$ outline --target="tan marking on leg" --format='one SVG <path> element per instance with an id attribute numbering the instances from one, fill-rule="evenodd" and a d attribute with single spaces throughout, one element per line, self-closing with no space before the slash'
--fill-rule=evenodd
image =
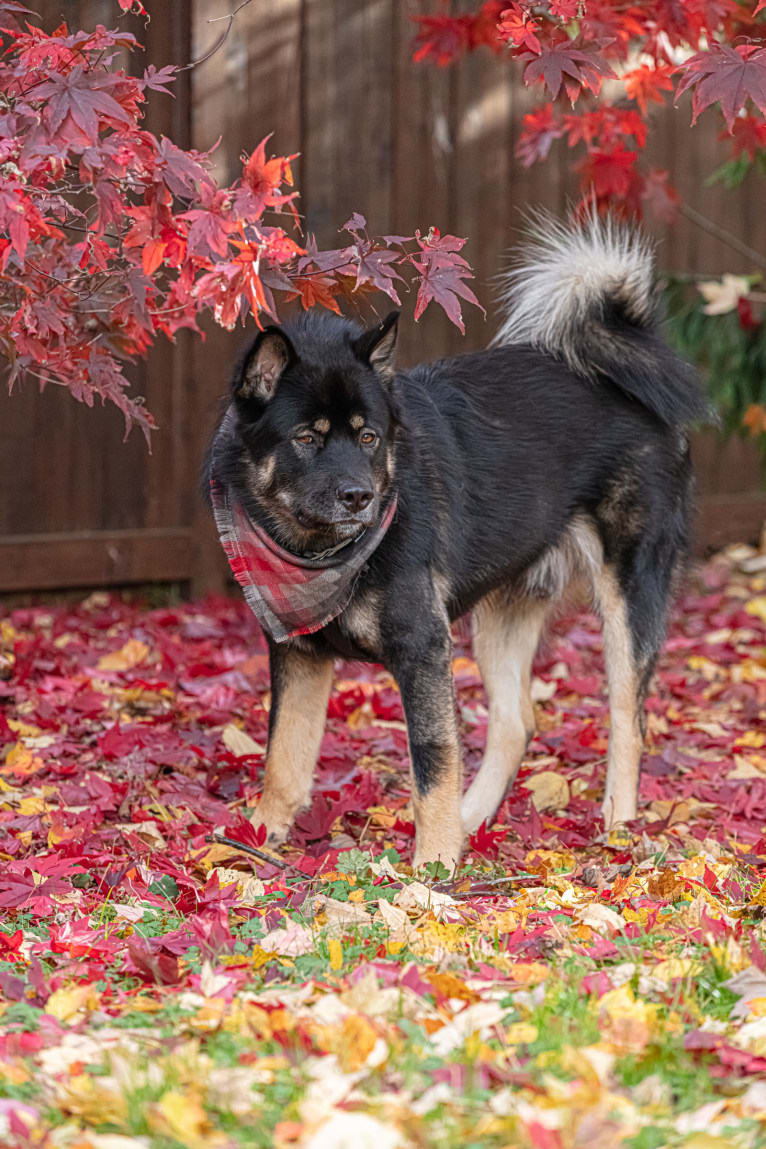
<path id="1" fill-rule="evenodd" d="M 416 830 L 416 847 L 413 865 L 416 869 L 434 861 L 439 861 L 451 871 L 457 866 L 462 848 L 463 828 L 460 813 L 460 799 L 462 788 L 462 763 L 456 735 L 454 745 L 448 746 L 441 764 L 441 774 L 439 780 L 423 795 L 418 794 L 417 787 L 413 785 L 413 805 Z"/>
<path id="2" fill-rule="evenodd" d="M 313 429 L 322 434 L 329 432 L 331 424 L 329 419 L 325 417 L 320 417 L 313 423 Z"/>
<path id="3" fill-rule="evenodd" d="M 606 829 L 635 818 L 637 813 L 637 796 L 643 740 L 641 727 L 639 676 L 634 655 L 626 604 L 613 570 L 605 565 L 595 580 L 596 595 L 603 625 L 603 639 L 610 707 L 610 731 L 603 810 Z"/>
<path id="4" fill-rule="evenodd" d="M 550 603 L 543 600 L 527 599 L 510 606 L 502 600 L 502 592 L 483 599 L 473 613 L 474 651 L 489 698 L 489 721 L 484 759 L 479 771 L 463 799 L 461 810 L 466 831 L 472 833 L 497 810 L 517 772 L 534 728 L 534 709 L 530 694 L 532 665 Z"/>
<path id="5" fill-rule="evenodd" d="M 286 679 L 281 687 L 274 727 L 267 751 L 263 794 L 252 818 L 254 825 L 266 824 L 269 840 L 276 842 L 284 840 L 297 813 L 309 804 L 314 770 L 323 734 L 332 679 L 333 666 L 332 661 L 306 657 L 296 652 L 291 655 Z"/>
<path id="6" fill-rule="evenodd" d="M 360 430 L 364 425 L 364 417 L 360 414 L 354 414 L 349 418 L 350 426 L 355 430 Z"/>

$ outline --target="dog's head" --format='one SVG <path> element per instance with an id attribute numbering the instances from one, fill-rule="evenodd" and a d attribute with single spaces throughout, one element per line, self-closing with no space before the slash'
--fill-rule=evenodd
<path id="1" fill-rule="evenodd" d="M 310 316 L 286 329 L 272 326 L 260 332 L 234 375 L 233 398 L 238 417 L 239 456 L 238 485 L 266 519 L 274 535 L 288 548 L 298 551 L 317 551 L 354 537 L 379 518 L 382 500 L 393 481 L 398 410 L 394 392 L 394 360 L 398 313 L 394 313 L 366 332 L 347 321 L 328 316 Z"/>

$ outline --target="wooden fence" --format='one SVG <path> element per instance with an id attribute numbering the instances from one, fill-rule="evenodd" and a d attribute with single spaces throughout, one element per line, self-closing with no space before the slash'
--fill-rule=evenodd
<path id="1" fill-rule="evenodd" d="M 228 182 L 240 171 L 240 157 L 271 131 L 273 152 L 301 154 L 294 168 L 306 227 L 325 246 L 339 243 L 337 229 L 355 209 L 366 215 L 373 233 L 407 233 L 433 225 L 470 239 L 465 252 L 477 271 L 476 290 L 491 318 L 468 309 L 465 341 L 437 312 L 412 323 L 412 302 L 405 299 L 402 354 L 405 363 L 484 344 L 492 331 L 491 284 L 527 205 L 544 205 L 561 212 L 575 191 L 563 144 L 545 165 L 524 170 L 513 156 L 521 118 L 534 98 L 515 80 L 507 63 L 482 53 L 446 70 L 411 63 L 412 13 L 428 6 L 426 0 L 254 0 L 238 12 L 232 33 L 212 58 L 182 75 L 176 100 L 154 98 L 148 127 L 205 150 L 222 140 L 214 154 L 215 172 Z M 137 432 L 122 446 L 122 421 L 116 410 L 85 411 L 54 386 L 41 395 L 29 384 L 3 403 L 1 467 L 0 591 L 180 580 L 197 590 L 220 585 L 225 572 L 212 530 L 197 495 L 196 472 L 226 379 L 226 365 L 246 336 L 210 329 L 205 343 L 185 333 L 175 347 L 160 344 L 134 379 L 160 423 L 150 456 Z M 651 156 L 700 212 L 766 252 L 766 220 L 758 189 L 705 188 L 704 177 L 725 156 L 711 116 L 689 131 L 690 108 L 661 108 Z M 756 535 L 766 511 L 755 451 L 740 439 L 726 444 L 707 434 L 695 442 L 701 503 L 700 543 L 710 545 Z M 203 56 L 219 35 L 232 0 L 148 0 L 152 22 L 131 22 L 149 61 L 182 63 Z M 669 269 L 705 272 L 750 271 L 745 260 L 700 228 L 683 219 L 662 236 L 661 263 Z M 116 5 L 110 0 L 47 1 L 36 5 L 50 28 L 60 15 L 72 24 L 114 23 Z"/>

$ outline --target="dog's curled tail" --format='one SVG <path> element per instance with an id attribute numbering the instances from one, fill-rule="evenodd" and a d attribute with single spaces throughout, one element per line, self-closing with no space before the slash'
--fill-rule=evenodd
<path id="1" fill-rule="evenodd" d="M 526 343 L 562 359 L 574 372 L 591 379 L 608 379 L 672 427 L 711 417 L 694 369 L 669 349 L 661 335 L 661 304 L 655 282 L 654 251 L 648 239 L 638 231 L 609 217 L 600 217 L 593 210 L 578 222 L 564 223 L 545 213 L 535 213 L 528 229 L 528 239 L 510 271 L 502 275 L 501 302 L 504 319 L 493 345 Z"/>

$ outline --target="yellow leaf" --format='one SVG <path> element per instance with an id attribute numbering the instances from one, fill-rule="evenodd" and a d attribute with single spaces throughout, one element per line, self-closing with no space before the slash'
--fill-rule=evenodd
<path id="1" fill-rule="evenodd" d="M 57 1105 L 62 1111 L 82 1118 L 86 1124 L 110 1124 L 121 1125 L 125 1122 L 127 1115 L 126 1101 L 122 1094 L 104 1084 L 101 1079 L 83 1073 L 71 1077 L 63 1083 L 55 1098 Z"/>
<path id="2" fill-rule="evenodd" d="M 330 938 L 328 941 L 328 947 L 330 958 L 330 968 L 336 971 L 342 969 L 343 959 L 343 954 L 341 942 L 336 938 Z"/>
<path id="3" fill-rule="evenodd" d="M 766 737 L 763 733 L 753 730 L 749 730 L 735 740 L 735 746 L 742 746 L 757 749 L 763 747 L 766 743 Z"/>
<path id="4" fill-rule="evenodd" d="M 274 960 L 277 956 L 275 951 L 271 950 L 268 951 L 256 943 L 253 948 L 251 959 L 255 969 L 258 969 Z"/>
<path id="5" fill-rule="evenodd" d="M 504 1031 L 504 1035 L 505 1041 L 509 1044 L 528 1044 L 534 1042 L 538 1036 L 538 1029 L 535 1025 L 524 1022 L 517 1022 L 509 1025 Z"/>
<path id="6" fill-rule="evenodd" d="M 63 1022 L 71 1021 L 79 1014 L 97 1009 L 100 1003 L 99 995 L 91 983 L 77 984 L 59 988 L 49 997 L 45 1007 L 45 1012 Z"/>
<path id="7" fill-rule="evenodd" d="M 515 982 L 526 985 L 536 985 L 546 980 L 549 975 L 549 969 L 547 965 L 543 963 L 537 962 L 526 963 L 522 962 L 514 962 L 509 967 L 509 973 L 511 977 Z"/>
<path id="8" fill-rule="evenodd" d="M 33 751 L 26 747 L 23 741 L 18 741 L 6 755 L 3 767 L 3 772 L 12 772 L 18 775 L 28 776 L 43 768 L 44 764 L 42 758 L 34 756 Z"/>
<path id="9" fill-rule="evenodd" d="M 651 971 L 652 976 L 666 983 L 688 977 L 691 973 L 699 970 L 700 964 L 696 959 L 673 957 L 659 963 Z"/>
<path id="10" fill-rule="evenodd" d="M 745 604 L 745 611 L 750 614 L 761 619 L 762 622 L 766 623 L 766 596 L 759 596 L 752 599 Z"/>
<path id="11" fill-rule="evenodd" d="M 365 1017 L 359 1014 L 352 1014 L 345 1018 L 342 1025 L 338 1051 L 341 1066 L 347 1072 L 354 1072 L 363 1066 L 372 1052 L 378 1041 L 378 1034 Z"/>
<path id="12" fill-rule="evenodd" d="M 554 809 L 563 809 L 568 805 L 570 797 L 569 785 L 564 777 L 553 771 L 543 771 L 525 780 L 521 785 L 531 793 L 533 804 L 538 812 Z"/>
<path id="13" fill-rule="evenodd" d="M 47 804 L 46 800 L 39 796 L 30 796 L 22 799 L 18 806 L 18 813 L 25 816 L 38 814 L 46 812 L 47 808 Z"/>
<path id="14" fill-rule="evenodd" d="M 706 679 L 711 681 L 725 672 L 725 670 L 711 660 L 701 655 L 692 655 L 687 660 L 687 664 L 690 669 L 700 671 Z"/>
<path id="15" fill-rule="evenodd" d="M 98 660 L 97 669 L 101 671 L 122 671 L 134 668 L 144 660 L 149 652 L 148 645 L 136 639 L 129 639 L 120 650 L 103 656 Z"/>
<path id="16" fill-rule="evenodd" d="M 40 728 L 26 723 L 20 720 L 9 718 L 7 722 L 8 727 L 21 738 L 30 737 L 36 737 L 44 733 Z"/>
<path id="17" fill-rule="evenodd" d="M 627 1052 L 640 1052 L 645 1048 L 657 1026 L 659 1006 L 636 999 L 630 985 L 626 984 L 618 988 L 607 992 L 601 997 L 598 1004 L 599 1016 L 599 1025 L 602 1035 L 618 1048 Z"/>
<path id="18" fill-rule="evenodd" d="M 11 1085 L 20 1085 L 30 1080 L 31 1075 L 24 1065 L 24 1063 L 19 1059 L 5 1062 L 0 1060 L 0 1079 Z"/>
<path id="19" fill-rule="evenodd" d="M 727 1138 L 705 1132 L 696 1132 L 682 1140 L 683 1149 L 736 1149 L 735 1142 Z"/>
<path id="20" fill-rule="evenodd" d="M 209 1121 L 198 1094 L 189 1092 L 185 1093 L 169 1089 L 147 1113 L 147 1119 L 150 1127 L 156 1134 L 173 1137 L 183 1145 L 195 1149 L 221 1143 L 220 1136 L 212 1134 Z"/>

